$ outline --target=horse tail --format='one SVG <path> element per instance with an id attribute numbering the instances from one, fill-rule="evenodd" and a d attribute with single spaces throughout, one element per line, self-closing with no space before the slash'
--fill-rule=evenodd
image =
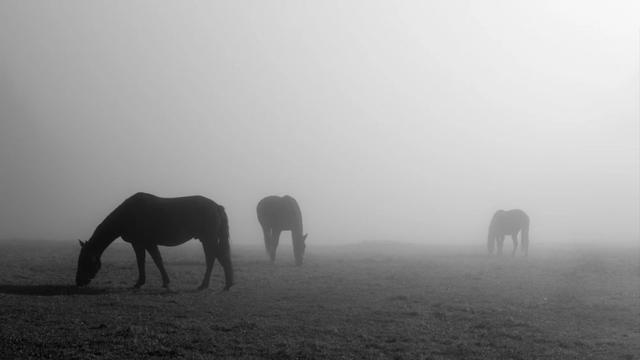
<path id="1" fill-rule="evenodd" d="M 497 211 L 493 216 L 490 222 L 488 232 L 487 247 L 489 254 L 493 254 L 494 248 L 495 250 L 496 236 L 495 229 L 496 223 L 495 225 L 497 215 L 499 211 Z"/>
<path id="2" fill-rule="evenodd" d="M 489 229 L 487 244 L 487 247 L 489 254 L 492 254 L 494 250 L 496 237 L 494 233 L 492 228 Z"/>
<path id="3" fill-rule="evenodd" d="M 219 220 L 218 232 L 217 235 L 219 243 L 219 249 L 222 254 L 228 254 L 230 251 L 230 241 L 228 217 L 224 208 L 225 207 L 219 206 L 218 212 Z"/>
<path id="4" fill-rule="evenodd" d="M 526 255 L 528 254 L 529 236 L 529 227 L 530 221 L 528 216 L 527 216 L 524 223 L 521 231 L 521 235 L 522 249 Z"/>
<path id="5" fill-rule="evenodd" d="M 224 207 L 219 206 L 218 210 L 219 222 L 217 237 L 218 237 L 218 254 L 217 256 L 223 268 L 225 277 L 225 285 L 224 289 L 227 290 L 233 285 L 234 281 L 233 269 L 231 260 L 230 247 L 228 218 Z"/>

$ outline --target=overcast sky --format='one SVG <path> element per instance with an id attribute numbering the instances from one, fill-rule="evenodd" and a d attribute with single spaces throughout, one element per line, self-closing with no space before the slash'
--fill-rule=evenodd
<path id="1" fill-rule="evenodd" d="M 262 243 L 254 205 L 267 194 L 290 194 L 299 200 L 310 245 L 373 240 L 473 243 L 484 247 L 489 219 L 496 209 L 522 208 L 530 214 L 532 244 L 596 240 L 637 243 L 640 231 L 640 160 L 639 89 L 640 1 L 240 1 L 164 2 L 152 1 L 52 2 L 0 1 L 0 238 L 86 239 L 113 208 L 137 190 L 164 196 L 206 195 L 227 208 L 234 243 Z"/>

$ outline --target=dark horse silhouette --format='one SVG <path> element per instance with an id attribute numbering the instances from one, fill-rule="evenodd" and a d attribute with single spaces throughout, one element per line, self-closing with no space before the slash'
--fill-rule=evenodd
<path id="1" fill-rule="evenodd" d="M 193 196 L 173 198 L 162 198 L 146 193 L 136 193 L 127 199 L 108 215 L 95 230 L 91 238 L 86 242 L 80 241 L 81 246 L 75 283 L 79 286 L 87 285 L 95 276 L 101 265 L 100 258 L 105 249 L 119 236 L 125 241 L 131 243 L 136 254 L 139 276 L 134 288 L 140 288 L 145 282 L 145 252 L 149 252 L 161 274 L 164 288 L 168 287 L 169 279 L 164 267 L 158 246 L 177 246 L 193 238 L 199 239 L 203 245 L 206 261 L 206 269 L 202 283 L 198 289 L 205 289 L 209 286 L 211 272 L 215 259 L 218 258 L 224 270 L 225 276 L 225 291 L 233 285 L 233 273 L 230 252 L 228 219 L 224 208 L 208 198 L 200 196 Z"/>
<path id="2" fill-rule="evenodd" d="M 281 232 L 290 230 L 292 236 L 294 253 L 296 265 L 302 265 L 303 257 L 305 249 L 305 241 L 308 234 L 303 234 L 302 215 L 297 201 L 291 196 L 286 195 L 282 197 L 276 196 L 269 196 L 262 199 L 257 206 L 257 214 L 258 220 L 263 230 L 265 246 L 272 262 L 275 261 L 276 250 Z"/>
<path id="3" fill-rule="evenodd" d="M 504 239 L 506 235 L 511 235 L 514 245 L 512 255 L 515 255 L 518 245 L 517 234 L 521 233 L 522 250 L 526 256 L 528 252 L 529 238 L 529 226 L 530 220 L 527 214 L 523 211 L 519 209 L 507 210 L 499 210 L 495 212 L 490 223 L 488 235 L 488 242 L 487 244 L 490 255 L 493 253 L 496 241 L 498 246 L 498 254 L 502 254 Z"/>

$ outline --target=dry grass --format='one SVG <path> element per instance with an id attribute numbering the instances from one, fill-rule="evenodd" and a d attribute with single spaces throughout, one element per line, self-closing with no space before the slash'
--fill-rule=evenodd
<path id="1" fill-rule="evenodd" d="M 103 268 L 89 288 L 78 289 L 72 286 L 78 246 L 70 242 L 0 241 L 0 358 L 116 359 L 121 358 L 367 358 L 450 359 L 636 359 L 640 353 L 640 308 L 638 252 L 532 253 L 531 258 L 489 258 L 483 255 L 397 244 L 372 244 L 319 248 L 310 245 L 304 267 L 294 267 L 291 248 L 280 249 L 276 265 L 270 265 L 260 247 L 235 247 L 233 252 L 237 283 L 230 292 L 219 292 L 223 285 L 220 266 L 216 265 L 210 291 L 195 292 L 204 271 L 202 251 L 195 245 L 161 249 L 172 281 L 172 292 L 162 290 L 157 269 L 147 261 L 147 283 L 141 291 L 128 290 L 137 277 L 133 251 L 119 240 L 103 256 Z"/>

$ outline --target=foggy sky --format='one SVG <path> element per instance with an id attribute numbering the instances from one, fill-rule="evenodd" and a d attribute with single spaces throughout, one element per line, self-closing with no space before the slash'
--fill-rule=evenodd
<path id="1" fill-rule="evenodd" d="M 484 246 L 489 219 L 496 209 L 522 208 L 530 214 L 532 244 L 574 241 L 638 242 L 640 230 L 639 20 L 640 5 L 637 1 L 359 1 L 83 2 L 0 1 L 0 238 L 86 239 L 105 216 L 128 196 L 140 190 L 162 196 L 205 195 L 228 208 L 233 243 L 262 243 L 254 207 L 263 196 L 288 193 L 299 200 L 310 245 L 371 240 L 474 243 Z"/>

